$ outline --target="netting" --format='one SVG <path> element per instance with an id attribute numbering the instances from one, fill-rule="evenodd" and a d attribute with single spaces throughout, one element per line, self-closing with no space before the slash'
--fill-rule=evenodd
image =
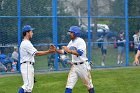
<path id="1" fill-rule="evenodd" d="M 39 50 L 47 50 L 52 42 L 54 44 L 60 49 L 63 45 L 67 45 L 70 40 L 70 38 L 67 33 L 70 26 L 75 25 L 80 26 L 82 32 L 81 37 L 86 41 L 87 45 L 87 52 L 88 50 L 87 57 L 90 59 L 88 60 L 93 62 L 94 67 L 104 67 L 125 66 L 132 65 L 134 58 L 134 45 L 133 38 L 134 32 L 139 31 L 140 27 L 139 20 L 140 16 L 140 6 L 139 8 L 140 1 L 138 0 L 98 0 L 14 0 L 10 1 L 6 0 L 1 0 L 0 3 L 0 43 L 0 49 L 2 53 L 7 55 L 13 52 L 15 46 L 18 47 L 23 37 L 22 36 L 21 30 L 23 26 L 28 24 L 35 28 L 33 37 L 31 41 L 35 47 Z M 70 64 L 64 64 L 60 58 L 61 55 L 52 54 L 40 57 L 36 57 L 36 61 L 35 68 L 37 70 L 43 70 L 47 71 L 54 70 L 64 70 L 69 68 Z M 122 62 L 118 63 L 118 50 L 117 41 L 120 32 L 124 32 L 124 38 L 126 41 L 125 46 L 123 50 L 123 54 L 121 56 L 121 61 Z M 100 46 L 104 44 L 106 47 L 106 53 L 104 56 L 102 53 L 102 49 Z M 108 39 L 105 41 L 97 41 L 102 37 Z M 69 61 L 71 58 L 69 55 L 68 57 Z M 104 60 L 104 66 L 102 63 Z"/>

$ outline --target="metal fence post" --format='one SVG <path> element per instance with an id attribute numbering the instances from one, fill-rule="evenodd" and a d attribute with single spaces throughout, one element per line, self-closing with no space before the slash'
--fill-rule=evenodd
<path id="1" fill-rule="evenodd" d="M 57 0 L 52 0 L 52 10 L 53 22 L 52 20 L 53 24 L 52 22 L 53 30 L 53 45 L 54 43 L 57 47 Z M 58 70 L 58 54 L 55 54 L 55 70 Z"/>
<path id="2" fill-rule="evenodd" d="M 90 54 L 91 50 L 91 39 L 90 26 L 90 17 L 91 19 L 90 15 L 91 17 L 90 12 L 90 0 L 88 0 L 88 60 L 91 61 L 91 52 Z"/>
<path id="3" fill-rule="evenodd" d="M 128 34 L 129 29 L 128 26 L 129 28 L 128 19 L 128 15 L 129 17 L 128 12 L 128 0 L 125 0 L 125 26 L 126 40 L 126 66 L 130 65 L 129 64 L 129 32 Z"/>
<path id="4" fill-rule="evenodd" d="M 20 8 L 21 8 L 20 4 L 20 0 L 18 0 L 17 4 L 18 3 L 17 9 L 18 11 L 18 15 L 17 13 L 18 17 L 18 25 L 17 23 L 18 27 L 18 55 L 19 53 L 18 60 L 18 66 L 20 72 L 20 57 L 19 48 L 21 41 L 21 33 L 20 35 L 21 31 L 20 28 L 21 30 L 21 12 L 20 14 L 21 10 Z"/>

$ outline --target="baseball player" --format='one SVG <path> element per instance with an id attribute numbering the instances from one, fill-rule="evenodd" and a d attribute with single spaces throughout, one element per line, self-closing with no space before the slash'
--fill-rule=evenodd
<path id="1" fill-rule="evenodd" d="M 72 93 L 72 90 L 78 79 L 79 76 L 82 80 L 84 84 L 87 88 L 89 92 L 90 93 L 95 93 L 94 90 L 92 82 L 92 80 L 90 72 L 91 69 L 87 58 L 86 55 L 86 44 L 84 40 L 78 36 L 80 36 L 80 28 L 77 26 L 71 26 L 69 30 L 69 32 L 71 40 L 67 46 L 62 46 L 62 49 L 60 50 L 56 50 L 57 53 L 64 54 L 70 53 L 72 56 L 72 64 L 68 77 L 66 86 L 65 93 Z"/>
<path id="2" fill-rule="evenodd" d="M 29 25 L 25 25 L 22 30 L 24 38 L 22 42 L 21 41 L 20 50 L 20 61 L 21 67 L 20 67 L 23 80 L 24 84 L 22 86 L 19 90 L 18 93 L 31 93 L 34 85 L 34 68 L 33 66 L 35 62 L 34 56 L 40 56 L 55 52 L 55 47 L 51 46 L 50 45 L 50 49 L 46 51 L 36 51 L 38 50 L 34 47 L 33 46 L 31 42 L 30 41 L 31 37 L 32 39 L 33 33 L 34 28 L 33 28 Z"/>
<path id="3" fill-rule="evenodd" d="M 134 63 L 136 66 L 139 65 L 139 61 L 140 53 L 140 46 L 139 44 L 136 55 L 135 56 Z"/>

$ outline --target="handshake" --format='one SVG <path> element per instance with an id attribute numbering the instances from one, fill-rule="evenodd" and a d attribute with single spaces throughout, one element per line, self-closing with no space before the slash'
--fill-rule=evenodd
<path id="1" fill-rule="evenodd" d="M 51 53 L 55 53 L 57 49 L 56 48 L 54 45 L 50 45 L 49 50 L 47 50 Z"/>
<path id="2" fill-rule="evenodd" d="M 55 52 L 62 54 L 63 54 L 65 50 L 66 53 L 71 53 L 72 51 L 66 46 L 62 46 L 62 49 L 61 50 L 57 50 L 57 49 L 54 45 L 50 45 L 49 52 L 52 53 L 57 53 Z"/>

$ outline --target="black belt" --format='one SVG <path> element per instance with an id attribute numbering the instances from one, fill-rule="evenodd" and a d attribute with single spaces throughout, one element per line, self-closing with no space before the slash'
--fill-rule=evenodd
<path id="1" fill-rule="evenodd" d="M 22 62 L 21 64 L 26 63 L 30 63 L 28 64 L 34 65 L 34 63 L 33 62 L 25 61 L 26 62 Z"/>
<path id="2" fill-rule="evenodd" d="M 78 63 L 74 63 L 74 65 L 77 65 L 85 63 L 83 62 L 76 62 Z"/>

